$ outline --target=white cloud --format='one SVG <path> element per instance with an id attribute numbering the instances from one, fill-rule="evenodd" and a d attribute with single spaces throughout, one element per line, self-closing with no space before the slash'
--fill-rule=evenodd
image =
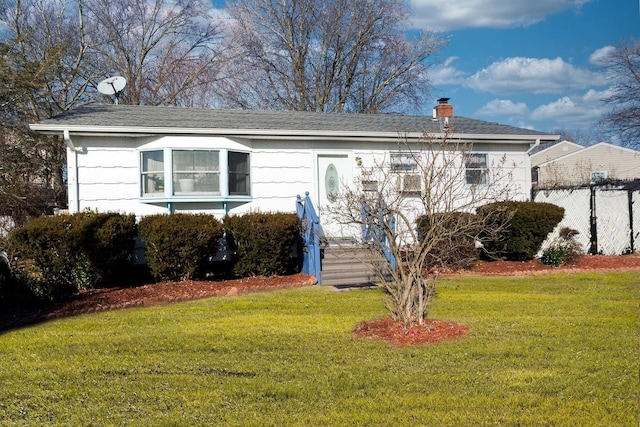
<path id="1" fill-rule="evenodd" d="M 579 9 L 585 4 L 594 0 L 411 0 L 411 5 L 414 12 L 413 21 L 416 27 L 421 28 L 439 29 L 447 31 L 464 28 L 511 28 L 530 25 L 543 20 L 548 16 L 569 9 Z"/>
<path id="2" fill-rule="evenodd" d="M 583 126 L 592 126 L 598 122 L 607 111 L 607 107 L 600 101 L 608 94 L 608 90 L 600 91 L 590 90 L 581 96 L 565 96 L 547 104 L 539 106 L 531 112 L 530 119 L 538 121 L 551 121 L 561 128 L 570 129 L 574 129 Z"/>
<path id="3" fill-rule="evenodd" d="M 453 64 L 459 58 L 454 56 L 446 59 L 444 63 L 432 66 L 429 71 L 429 79 L 433 85 L 462 84 L 464 84 L 464 80 L 467 74 L 466 72 L 457 69 Z"/>
<path id="4" fill-rule="evenodd" d="M 513 117 L 515 116 L 520 117 L 525 116 L 529 113 L 529 109 L 526 104 L 521 102 L 515 103 L 510 100 L 494 99 L 477 111 L 476 114 L 482 116 L 508 116 Z"/>
<path id="5" fill-rule="evenodd" d="M 593 64 L 603 66 L 601 65 L 606 65 L 607 61 L 607 57 L 616 49 L 614 46 L 608 45 L 593 52 L 589 57 L 589 62 Z"/>
<path id="6" fill-rule="evenodd" d="M 587 70 L 577 68 L 560 58 L 552 59 L 544 59 L 517 57 L 512 57 L 494 63 L 476 73 L 467 79 L 466 85 L 478 91 L 500 94 L 514 94 L 531 93 L 536 94 L 565 93 L 572 90 L 584 89 L 595 86 L 605 86 L 607 82 L 604 75 Z"/>

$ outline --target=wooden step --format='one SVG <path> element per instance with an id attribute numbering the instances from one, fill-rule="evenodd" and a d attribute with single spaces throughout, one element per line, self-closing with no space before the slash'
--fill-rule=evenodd
<path id="1" fill-rule="evenodd" d="M 342 246 L 330 245 L 324 248 L 321 271 L 322 271 L 320 285 L 324 285 L 340 287 L 355 286 L 359 287 L 378 284 L 380 280 L 379 275 L 373 269 L 373 264 L 386 265 L 386 260 L 369 247 L 363 246 Z"/>

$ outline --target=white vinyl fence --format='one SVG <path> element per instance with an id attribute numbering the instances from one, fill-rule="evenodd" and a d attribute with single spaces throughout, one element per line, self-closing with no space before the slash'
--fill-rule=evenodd
<path id="1" fill-rule="evenodd" d="M 586 188 L 564 189 L 543 189 L 535 190 L 533 198 L 535 202 L 552 203 L 565 209 L 565 217 L 545 241 L 542 246 L 541 251 L 553 245 L 557 242 L 559 230 L 565 226 L 577 230 L 580 234 L 575 237 L 585 253 L 612 255 L 632 253 L 640 251 L 640 190 L 636 189 L 614 188 L 593 186 Z"/>

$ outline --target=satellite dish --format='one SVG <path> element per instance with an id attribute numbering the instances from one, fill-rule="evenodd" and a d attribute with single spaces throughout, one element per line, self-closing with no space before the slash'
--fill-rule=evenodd
<path id="1" fill-rule="evenodd" d="M 122 91 L 126 85 L 126 78 L 119 76 L 112 76 L 100 82 L 97 87 L 97 90 L 101 93 L 105 95 L 115 95 L 116 100 L 115 103 L 118 104 L 118 99 Z"/>

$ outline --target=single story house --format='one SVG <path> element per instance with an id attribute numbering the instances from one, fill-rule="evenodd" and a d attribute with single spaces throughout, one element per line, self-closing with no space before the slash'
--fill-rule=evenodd
<path id="1" fill-rule="evenodd" d="M 586 147 L 569 141 L 561 141 L 556 144 L 552 144 L 531 154 L 532 180 L 534 187 L 543 188 L 582 186 L 598 183 L 604 181 L 628 181 L 640 178 L 640 151 L 603 142 Z"/>
<path id="2" fill-rule="evenodd" d="M 473 161 L 468 164 L 467 180 L 477 179 L 499 159 L 506 158 L 513 166 L 514 197 L 523 200 L 530 199 L 531 180 L 529 151 L 532 146 L 560 138 L 556 135 L 494 123 L 455 116 L 447 99 L 441 99 L 432 117 L 391 114 L 335 114 L 299 112 L 201 109 L 173 107 L 118 105 L 89 105 L 31 125 L 33 131 L 61 136 L 67 144 L 68 206 L 71 213 L 88 209 L 132 213 L 139 217 L 150 214 L 180 212 L 208 212 L 220 217 L 259 210 L 265 212 L 295 212 L 296 196 L 307 192 L 319 210 L 321 227 L 328 237 L 341 234 L 339 226 L 323 221 L 323 207 L 331 203 L 331 195 L 340 183 L 351 183 L 360 176 L 362 165 L 371 165 L 375 158 L 392 156 L 402 150 L 401 140 L 418 141 L 427 131 L 435 137 L 473 144 Z M 398 173 L 406 173 L 408 168 L 398 167 Z M 407 184 L 416 185 L 410 178 Z"/>

